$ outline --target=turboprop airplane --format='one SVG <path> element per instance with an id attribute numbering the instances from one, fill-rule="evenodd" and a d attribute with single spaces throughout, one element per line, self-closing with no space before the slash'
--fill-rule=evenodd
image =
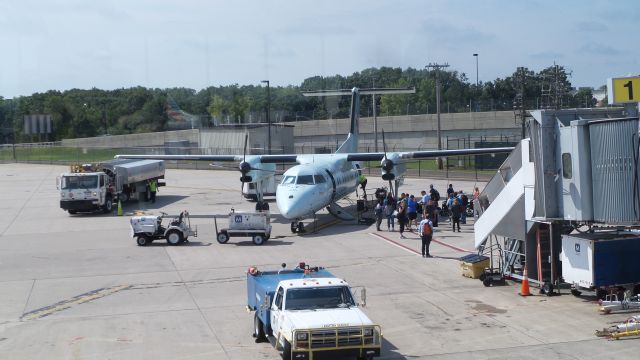
<path id="1" fill-rule="evenodd" d="M 459 155 L 472 155 L 511 152 L 513 147 L 469 149 L 419 151 L 405 152 L 387 152 L 383 134 L 383 144 L 384 152 L 368 153 L 357 152 L 358 140 L 358 124 L 360 109 L 360 95 L 413 93 L 416 89 L 360 89 L 356 87 L 350 90 L 339 90 L 304 92 L 304 96 L 328 96 L 351 95 L 350 128 L 347 138 L 333 154 L 246 155 L 247 139 L 245 135 L 244 155 L 116 155 L 117 158 L 134 158 L 176 160 L 196 160 L 222 162 L 239 162 L 238 168 L 241 173 L 240 183 L 255 183 L 257 201 L 256 210 L 268 210 L 268 204 L 264 200 L 264 190 L 267 179 L 275 175 L 276 164 L 296 164 L 283 173 L 282 179 L 276 190 L 276 203 L 281 215 L 291 221 L 291 232 L 304 232 L 303 220 L 313 217 L 320 210 L 326 208 L 332 215 L 345 220 L 354 220 L 353 216 L 340 207 L 337 202 L 354 192 L 359 185 L 358 178 L 362 170 L 361 161 L 380 161 L 381 178 L 389 182 L 389 190 L 396 195 L 406 172 L 405 162 L 409 160 Z"/>

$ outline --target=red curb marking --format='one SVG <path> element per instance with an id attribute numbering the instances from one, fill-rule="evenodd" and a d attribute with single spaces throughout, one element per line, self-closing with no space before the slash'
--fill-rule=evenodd
<path id="1" fill-rule="evenodd" d="M 394 240 L 387 238 L 386 236 L 375 233 L 369 233 L 372 235 L 376 236 L 394 244 L 419 255 L 421 255 L 421 253 L 398 242 Z M 454 246 L 432 238 L 432 242 L 434 242 L 446 247 L 448 247 L 452 249 L 461 252 L 465 252 L 472 253 L 475 251 L 471 251 Z"/>

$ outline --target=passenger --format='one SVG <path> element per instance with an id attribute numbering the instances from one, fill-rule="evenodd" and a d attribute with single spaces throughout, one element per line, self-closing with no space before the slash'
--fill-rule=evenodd
<path id="1" fill-rule="evenodd" d="M 449 198 L 451 194 L 455 194 L 455 190 L 453 189 L 453 185 L 451 184 L 450 183 L 447 189 L 447 195 Z"/>
<path id="2" fill-rule="evenodd" d="M 454 233 L 456 230 L 456 225 L 457 223 L 458 232 L 461 232 L 460 227 L 461 210 L 461 206 L 459 200 L 452 195 L 452 200 L 453 198 L 452 204 L 451 208 L 450 206 L 453 231 Z"/>
<path id="3" fill-rule="evenodd" d="M 376 220 L 376 227 L 377 231 L 381 231 L 380 227 L 382 222 L 384 209 L 383 200 L 378 200 L 378 201 L 374 209 L 375 216 Z"/>
<path id="4" fill-rule="evenodd" d="M 395 231 L 394 224 L 395 226 L 395 216 L 394 212 L 396 209 L 396 202 L 392 194 L 393 193 L 388 193 L 386 198 L 384 201 L 384 214 L 387 219 L 387 231 Z"/>
<path id="5" fill-rule="evenodd" d="M 430 196 L 426 191 L 422 190 L 420 199 L 418 199 L 417 213 L 422 216 L 423 216 L 424 210 L 425 210 L 429 200 L 430 200 Z"/>
<path id="6" fill-rule="evenodd" d="M 433 184 L 430 184 L 430 188 L 429 192 L 431 199 L 433 199 L 436 203 L 437 204 L 440 200 L 440 195 L 438 191 L 434 188 Z"/>
<path id="7" fill-rule="evenodd" d="M 400 228 L 400 238 L 403 239 L 406 237 L 403 235 L 408 218 L 407 217 L 407 209 L 405 204 L 402 200 L 398 202 L 397 217 Z"/>
<path id="8" fill-rule="evenodd" d="M 421 238 L 422 242 L 421 251 L 422 257 L 427 258 L 433 257 L 430 254 L 429 249 L 433 234 L 433 225 L 430 219 L 430 214 L 426 210 L 423 214 L 423 219 L 418 226 L 419 230 L 419 234 Z"/>
<path id="9" fill-rule="evenodd" d="M 467 196 L 463 192 L 461 189 L 459 192 L 459 198 L 461 206 L 461 224 L 466 224 L 466 210 L 469 204 L 469 200 Z"/>
<path id="10" fill-rule="evenodd" d="M 425 208 L 425 210 L 429 215 L 430 213 L 430 219 L 432 222 L 433 227 L 438 227 L 438 210 L 436 201 L 435 201 L 431 199 Z"/>
<path id="11" fill-rule="evenodd" d="M 472 195 L 472 199 L 475 200 L 478 198 L 480 194 L 479 189 L 480 188 L 476 187 L 475 188 Z"/>
<path id="12" fill-rule="evenodd" d="M 407 230 L 411 232 L 413 222 L 416 227 L 417 225 L 417 205 L 418 205 L 415 199 L 414 195 L 410 195 L 407 201 L 407 217 L 408 215 Z"/>

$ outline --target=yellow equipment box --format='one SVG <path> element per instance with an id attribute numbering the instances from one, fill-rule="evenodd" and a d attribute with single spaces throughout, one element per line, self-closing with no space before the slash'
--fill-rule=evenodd
<path id="1" fill-rule="evenodd" d="M 485 256 L 475 254 L 471 254 L 460 258 L 460 266 L 462 270 L 462 276 L 463 276 L 475 279 L 479 278 L 482 273 L 483 273 L 485 268 L 489 267 L 489 258 Z"/>

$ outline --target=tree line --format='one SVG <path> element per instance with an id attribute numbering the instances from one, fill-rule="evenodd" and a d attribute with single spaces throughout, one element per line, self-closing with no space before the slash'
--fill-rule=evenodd
<path id="1" fill-rule="evenodd" d="M 54 90 L 10 99 L 0 98 L 0 126 L 5 142 L 15 132 L 16 142 L 34 140 L 23 134 L 23 115 L 39 113 L 52 114 L 54 132 L 49 140 L 55 141 L 65 138 L 88 137 L 106 134 L 125 134 L 168 130 L 172 126 L 167 104 L 176 104 L 182 111 L 199 116 L 204 127 L 222 123 L 264 122 L 267 108 L 267 92 L 265 86 L 233 84 L 197 90 L 182 87 L 165 89 L 138 87 L 111 90 L 89 89 Z M 314 119 L 343 118 L 349 115 L 350 97 L 303 97 L 301 91 L 332 89 L 403 87 L 415 87 L 417 93 L 405 95 L 386 95 L 376 97 L 376 109 L 379 116 L 436 113 L 435 70 L 383 67 L 366 69 L 348 76 L 316 76 L 305 79 L 300 85 L 270 87 L 270 107 L 272 120 L 281 121 L 304 121 Z M 572 90 L 570 75 L 563 66 L 553 65 L 537 72 L 526 68 L 519 68 L 510 76 L 476 84 L 470 81 L 466 74 L 455 71 L 442 71 L 438 74 L 441 84 L 441 112 L 509 110 L 523 106 L 528 109 L 553 107 L 558 108 L 593 106 L 595 102 L 591 89 Z M 361 116 L 371 116 L 373 99 L 370 95 L 361 98 Z"/>

